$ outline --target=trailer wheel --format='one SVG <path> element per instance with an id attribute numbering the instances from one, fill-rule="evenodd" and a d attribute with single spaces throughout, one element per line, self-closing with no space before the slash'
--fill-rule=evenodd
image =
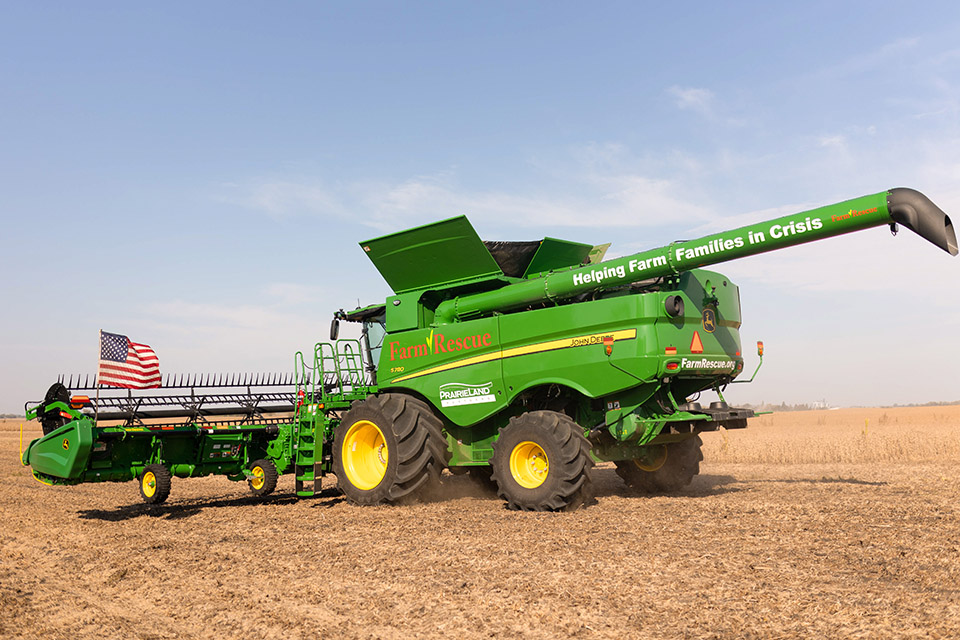
<path id="1" fill-rule="evenodd" d="M 512 509 L 534 511 L 555 511 L 572 510 L 589 503 L 592 498 L 591 470 L 594 464 L 589 455 L 590 447 L 581 427 L 564 414 L 551 411 L 533 411 L 511 418 L 507 426 L 500 429 L 499 436 L 493 444 L 492 475 L 497 484 L 499 495 L 507 501 L 507 506 Z"/>
<path id="2" fill-rule="evenodd" d="M 630 488 L 647 493 L 676 491 L 687 486 L 699 472 L 699 463 L 704 459 L 701 451 L 702 441 L 698 435 L 680 442 L 665 445 L 664 450 L 665 455 L 662 459 L 658 456 L 653 459 L 656 464 L 651 464 L 651 460 L 629 460 L 616 462 L 616 472 Z"/>
<path id="3" fill-rule="evenodd" d="M 256 496 L 266 496 L 273 492 L 277 486 L 278 474 L 275 464 L 271 460 L 259 459 L 253 463 L 250 470 L 252 475 L 248 480 L 248 484 L 252 493 Z"/>
<path id="4" fill-rule="evenodd" d="M 441 421 L 426 403 L 405 394 L 385 393 L 356 401 L 343 416 L 336 430 L 333 451 L 333 464 L 339 487 L 350 502 L 361 505 L 392 504 L 414 500 L 423 497 L 439 485 L 441 471 L 446 465 L 448 454 Z"/>
<path id="5" fill-rule="evenodd" d="M 140 495 L 144 501 L 149 504 L 159 504 L 164 502 L 168 498 L 171 488 L 171 473 L 164 465 L 152 464 L 145 467 L 140 477 L 139 482 Z"/>

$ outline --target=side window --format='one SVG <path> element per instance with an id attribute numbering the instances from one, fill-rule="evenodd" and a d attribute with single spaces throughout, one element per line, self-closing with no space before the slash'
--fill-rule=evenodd
<path id="1" fill-rule="evenodd" d="M 363 339 L 367 350 L 368 364 L 370 370 L 375 371 L 379 363 L 380 356 L 383 340 L 385 336 L 385 327 L 384 325 L 385 317 L 381 315 L 363 321 Z"/>

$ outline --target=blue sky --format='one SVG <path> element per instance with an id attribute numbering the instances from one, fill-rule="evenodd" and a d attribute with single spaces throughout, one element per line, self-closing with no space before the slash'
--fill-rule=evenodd
<path id="1" fill-rule="evenodd" d="M 960 210 L 960 6 L 949 2 L 665 3 L 390 3 L 0 3 L 0 207 L 3 223 L 0 335 L 0 413 L 40 398 L 59 373 L 95 371 L 99 328 L 153 345 L 166 372 L 287 371 L 296 352 L 323 338 L 333 310 L 382 300 L 389 291 L 357 245 L 361 239 L 464 213 L 486 239 L 536 239 L 548 235 L 596 243 L 612 241 L 616 256 L 902 185 L 920 189 L 956 219 Z M 727 393 L 732 402 L 828 402 L 837 406 L 960 399 L 955 374 L 960 355 L 960 263 L 907 231 L 894 238 L 881 228 L 715 267 L 741 284 L 744 344 L 765 340 L 768 359 L 757 381 Z"/>

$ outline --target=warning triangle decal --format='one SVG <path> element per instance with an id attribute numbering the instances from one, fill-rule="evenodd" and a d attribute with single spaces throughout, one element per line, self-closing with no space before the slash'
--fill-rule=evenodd
<path id="1" fill-rule="evenodd" d="M 695 331 L 691 342 L 690 349 L 691 353 L 698 354 L 703 353 L 703 346 L 698 331 Z"/>

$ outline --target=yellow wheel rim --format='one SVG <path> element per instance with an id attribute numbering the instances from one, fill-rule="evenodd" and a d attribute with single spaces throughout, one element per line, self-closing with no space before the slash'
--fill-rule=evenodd
<path id="1" fill-rule="evenodd" d="M 155 473 L 146 470 L 143 475 L 141 482 L 144 495 L 149 498 L 155 496 L 157 484 Z"/>
<path id="2" fill-rule="evenodd" d="M 349 429 L 343 441 L 341 458 L 346 475 L 351 484 L 362 490 L 370 490 L 377 486 L 385 478 L 388 461 L 388 451 L 383 433 L 376 424 L 364 419 L 353 424 Z"/>
<path id="3" fill-rule="evenodd" d="M 524 441 L 517 445 L 511 452 L 509 465 L 511 474 L 515 481 L 522 487 L 532 489 L 539 487 L 547 478 L 549 471 L 549 461 L 545 452 L 537 443 L 530 441 Z"/>
<path id="4" fill-rule="evenodd" d="M 640 469 L 644 471 L 651 472 L 659 470 L 665 464 L 667 457 L 667 447 L 664 445 L 659 445 L 659 449 L 655 454 L 642 459 L 637 459 L 633 460 L 634 464 Z"/>
<path id="5" fill-rule="evenodd" d="M 264 485 L 264 479 L 265 473 L 262 467 L 256 466 L 251 470 L 252 476 L 250 482 L 252 488 L 256 490 L 262 489 Z"/>

